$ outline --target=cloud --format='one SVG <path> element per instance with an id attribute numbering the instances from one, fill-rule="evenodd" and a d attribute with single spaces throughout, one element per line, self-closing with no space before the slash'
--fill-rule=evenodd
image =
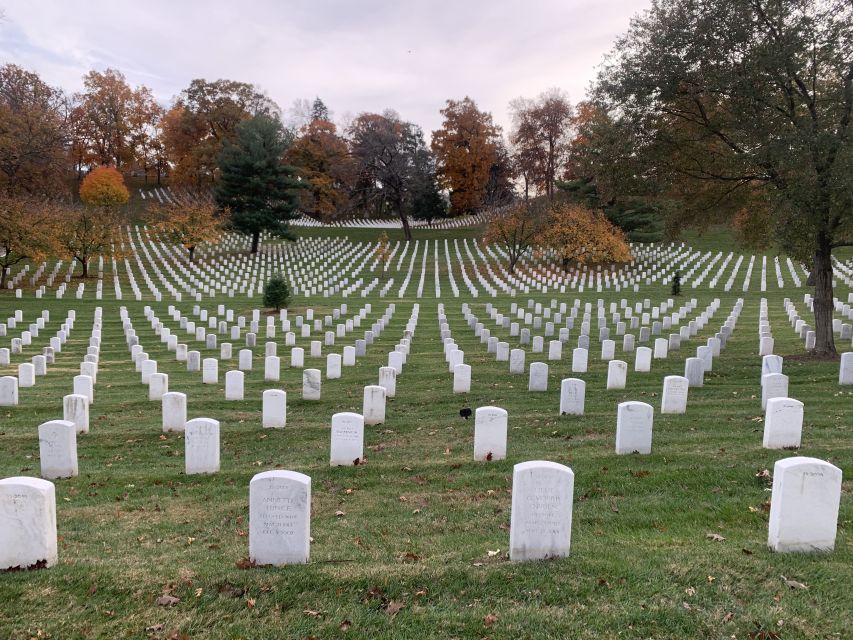
<path id="1" fill-rule="evenodd" d="M 603 3 L 584 0 L 350 0 L 207 2 L 196 0 L 133 3 L 98 0 L 55 0 L 51 2 L 15 2 L 4 8 L 7 17 L 0 25 L 0 57 L 40 73 L 45 80 L 73 92 L 82 88 L 82 75 L 90 69 L 118 68 L 132 84 L 145 84 L 166 105 L 194 78 L 227 78 L 256 83 L 286 110 L 295 99 L 320 96 L 336 114 L 394 109 L 429 132 L 441 124 L 440 110 L 446 99 L 470 96 L 502 125 L 509 125 L 508 102 L 516 96 L 533 96 L 553 86 L 566 90 L 574 102 L 582 99 L 598 65 L 616 37 L 627 29 L 631 16 L 648 7 L 648 0 L 609 0 Z"/>

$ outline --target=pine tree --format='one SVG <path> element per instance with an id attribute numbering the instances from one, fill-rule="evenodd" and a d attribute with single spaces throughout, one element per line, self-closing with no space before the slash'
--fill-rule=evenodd
<path id="1" fill-rule="evenodd" d="M 296 190 L 302 186 L 294 177 L 295 169 L 284 164 L 282 160 L 286 148 L 285 133 L 280 122 L 276 117 L 264 113 L 260 113 L 238 125 L 235 143 L 226 143 L 218 159 L 220 178 L 216 188 L 216 199 L 219 206 L 230 211 L 230 227 L 237 232 L 250 235 L 252 239 L 251 253 L 257 253 L 261 233 L 265 231 L 284 239 L 294 239 L 287 223 L 295 217 L 297 199 Z"/>
<path id="2" fill-rule="evenodd" d="M 266 307 L 273 308 L 277 310 L 288 306 L 290 295 L 290 289 L 282 274 L 277 273 L 272 275 L 265 285 L 263 297 L 263 302 Z"/>
<path id="3" fill-rule="evenodd" d="M 312 121 L 315 120 L 331 121 L 331 113 L 323 101 L 318 97 L 316 97 L 312 105 L 311 113 Z"/>

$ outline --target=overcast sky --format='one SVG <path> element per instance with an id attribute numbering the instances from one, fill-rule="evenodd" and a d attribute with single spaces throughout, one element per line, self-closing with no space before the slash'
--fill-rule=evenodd
<path id="1" fill-rule="evenodd" d="M 573 103 L 581 100 L 601 61 L 616 37 L 627 29 L 631 16 L 649 7 L 649 0 L 316 0 L 310 1 L 128 0 L 0 0 L 5 19 L 0 24 L 0 61 L 14 63 L 39 73 L 47 82 L 73 92 L 82 88 L 81 76 L 90 69 L 119 68 L 133 85 L 146 84 L 166 106 L 195 78 L 240 80 L 257 84 L 287 112 L 295 99 L 320 96 L 337 117 L 392 108 L 429 132 L 439 127 L 445 99 L 471 96 L 481 109 L 491 111 L 498 124 L 509 125 L 508 102 L 518 96 L 532 97 L 553 86 L 565 90 Z"/>

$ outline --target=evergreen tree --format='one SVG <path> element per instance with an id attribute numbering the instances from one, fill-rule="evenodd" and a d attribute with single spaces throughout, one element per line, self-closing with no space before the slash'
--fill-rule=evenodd
<path id="1" fill-rule="evenodd" d="M 215 190 L 217 205 L 230 211 L 230 227 L 237 232 L 250 235 L 252 239 L 251 253 L 257 253 L 261 233 L 265 231 L 280 238 L 293 239 L 287 223 L 295 217 L 297 198 L 296 191 L 301 185 L 294 177 L 295 169 L 284 164 L 282 158 L 287 147 L 284 129 L 276 117 L 264 113 L 260 113 L 238 125 L 235 143 L 226 143 L 218 159 L 220 178 Z"/>
<path id="2" fill-rule="evenodd" d="M 603 202 L 594 181 L 586 178 L 567 181 L 557 181 L 556 185 L 565 195 L 571 201 L 583 204 L 591 208 L 602 210 L 609 221 L 622 229 L 631 241 L 638 242 L 653 242 L 660 241 L 663 237 L 663 226 L 659 209 L 649 202 L 639 198 L 627 200 L 612 200 L 608 202 Z"/>
<path id="3" fill-rule="evenodd" d="M 312 105 L 311 114 L 312 120 L 321 120 L 331 122 L 331 112 L 322 100 L 318 97 L 316 97 Z"/>
<path id="4" fill-rule="evenodd" d="M 263 297 L 263 302 L 266 307 L 273 308 L 277 310 L 288 306 L 290 295 L 290 290 L 282 274 L 277 273 L 272 275 L 265 285 Z"/>

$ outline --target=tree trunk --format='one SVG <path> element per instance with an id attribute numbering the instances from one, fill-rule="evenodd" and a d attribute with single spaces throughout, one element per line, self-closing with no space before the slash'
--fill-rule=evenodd
<path id="1" fill-rule="evenodd" d="M 0 266 L 0 289 L 5 289 L 7 272 L 7 268 L 4 266 Z"/>
<path id="2" fill-rule="evenodd" d="M 251 253 L 255 255 L 258 251 L 260 232 L 256 231 L 252 233 L 252 238 Z"/>
<path id="3" fill-rule="evenodd" d="M 77 258 L 77 259 L 79 263 L 80 263 L 82 267 L 82 271 L 81 278 L 86 279 L 88 276 L 88 258 Z"/>
<path id="4" fill-rule="evenodd" d="M 569 258 L 567 257 L 563 257 L 562 260 L 562 266 L 565 274 L 566 273 L 567 273 L 569 269 Z"/>
<path id="5" fill-rule="evenodd" d="M 831 250 L 830 241 L 824 237 L 819 237 L 815 256 L 813 273 L 815 290 L 813 304 L 815 320 L 815 353 L 821 355 L 836 355 L 832 328 L 833 300 Z"/>
<path id="6" fill-rule="evenodd" d="M 403 226 L 404 236 L 407 241 L 412 241 L 412 235 L 407 216 L 401 213 L 400 218 Z"/>
<path id="7" fill-rule="evenodd" d="M 189 248 L 188 246 L 189 261 L 192 263 L 194 259 L 194 252 L 196 247 L 194 246 L 190 246 Z"/>

